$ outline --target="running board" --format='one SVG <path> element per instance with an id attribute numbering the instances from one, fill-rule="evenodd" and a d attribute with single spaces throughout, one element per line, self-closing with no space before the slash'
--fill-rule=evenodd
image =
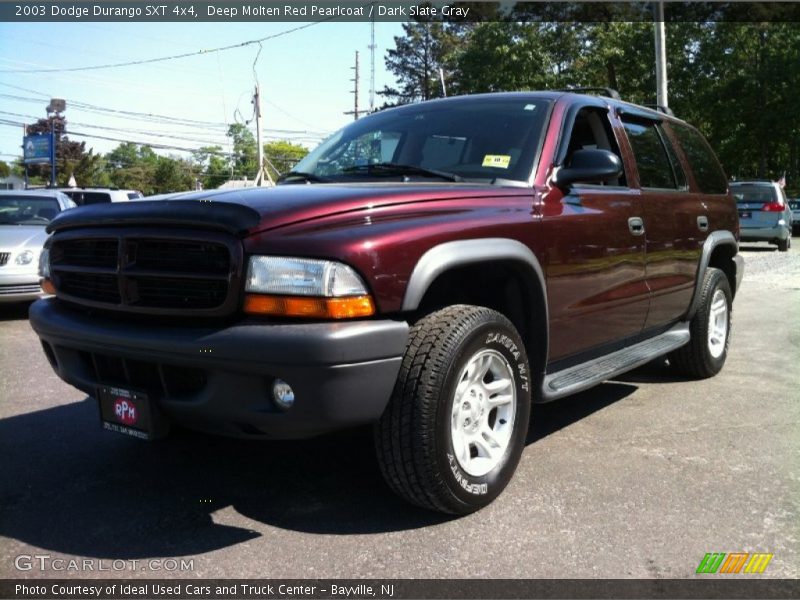
<path id="1" fill-rule="evenodd" d="M 598 358 L 546 375 L 538 402 L 549 402 L 589 388 L 623 373 L 636 368 L 689 342 L 690 336 L 689 323 L 678 323 L 667 331 L 657 336 Z"/>

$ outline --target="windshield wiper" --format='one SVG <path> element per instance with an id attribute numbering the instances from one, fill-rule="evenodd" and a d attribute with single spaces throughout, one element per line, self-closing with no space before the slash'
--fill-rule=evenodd
<path id="1" fill-rule="evenodd" d="M 329 182 L 330 180 L 311 173 L 296 171 L 290 171 L 278 177 L 277 183 L 289 182 L 295 179 L 297 182 L 314 183 L 320 183 Z"/>
<path id="2" fill-rule="evenodd" d="M 362 172 L 370 173 L 375 172 L 388 174 L 407 175 L 418 175 L 430 177 L 436 177 L 454 182 L 458 182 L 464 180 L 459 176 L 452 173 L 410 165 L 387 162 L 381 162 L 361 165 L 356 165 L 342 169 L 345 173 Z"/>

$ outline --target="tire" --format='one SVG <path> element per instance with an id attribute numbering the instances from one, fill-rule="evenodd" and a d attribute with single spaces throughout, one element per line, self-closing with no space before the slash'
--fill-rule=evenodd
<path id="1" fill-rule="evenodd" d="M 779 252 L 787 252 L 791 246 L 791 239 L 790 237 L 784 240 L 778 240 L 777 244 Z"/>
<path id="2" fill-rule="evenodd" d="M 690 324 L 690 342 L 669 354 L 670 364 L 679 372 L 687 376 L 698 379 L 708 378 L 717 374 L 722 368 L 726 360 L 731 330 L 732 296 L 730 285 L 726 276 L 721 270 L 709 267 L 706 271 L 702 285 L 699 307 Z"/>
<path id="3" fill-rule="evenodd" d="M 530 414 L 530 386 L 528 362 L 523 342 L 512 324 L 502 314 L 487 308 L 464 305 L 455 305 L 426 316 L 412 327 L 398 378 L 390 402 L 374 430 L 376 451 L 382 473 L 389 486 L 400 496 L 415 505 L 444 513 L 460 515 L 471 513 L 489 504 L 503 491 L 513 475 L 525 444 Z M 485 375 L 479 380 L 471 380 L 467 375 L 478 376 L 482 371 Z"/>

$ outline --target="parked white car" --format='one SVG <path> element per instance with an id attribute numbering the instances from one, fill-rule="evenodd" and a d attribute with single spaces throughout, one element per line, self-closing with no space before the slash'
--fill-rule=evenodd
<path id="1" fill-rule="evenodd" d="M 0 303 L 33 300 L 43 295 L 39 282 L 38 269 L 39 257 L 47 236 L 46 227 L 53 218 L 62 211 L 76 206 L 72 200 L 64 194 L 53 190 L 42 189 L 40 190 L 18 190 L 0 191 Z"/>
<path id="2" fill-rule="evenodd" d="M 79 206 L 91 204 L 99 204 L 117 202 L 123 202 L 142 198 L 142 193 L 137 190 L 133 190 L 112 188 L 90 187 L 80 188 L 76 187 L 74 188 L 54 188 L 68 196 Z"/>

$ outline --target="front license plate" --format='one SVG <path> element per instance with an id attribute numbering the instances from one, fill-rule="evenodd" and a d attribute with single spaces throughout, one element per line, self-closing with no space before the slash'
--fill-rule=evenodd
<path id="1" fill-rule="evenodd" d="M 150 400 L 146 393 L 108 386 L 100 386 L 97 392 L 97 397 L 99 402 L 102 425 L 104 429 L 132 436 L 145 440 L 153 439 L 153 413 Z"/>
<path id="2" fill-rule="evenodd" d="M 740 211 L 739 214 L 740 218 L 744 218 L 748 219 L 752 217 L 752 212 L 750 211 Z"/>

